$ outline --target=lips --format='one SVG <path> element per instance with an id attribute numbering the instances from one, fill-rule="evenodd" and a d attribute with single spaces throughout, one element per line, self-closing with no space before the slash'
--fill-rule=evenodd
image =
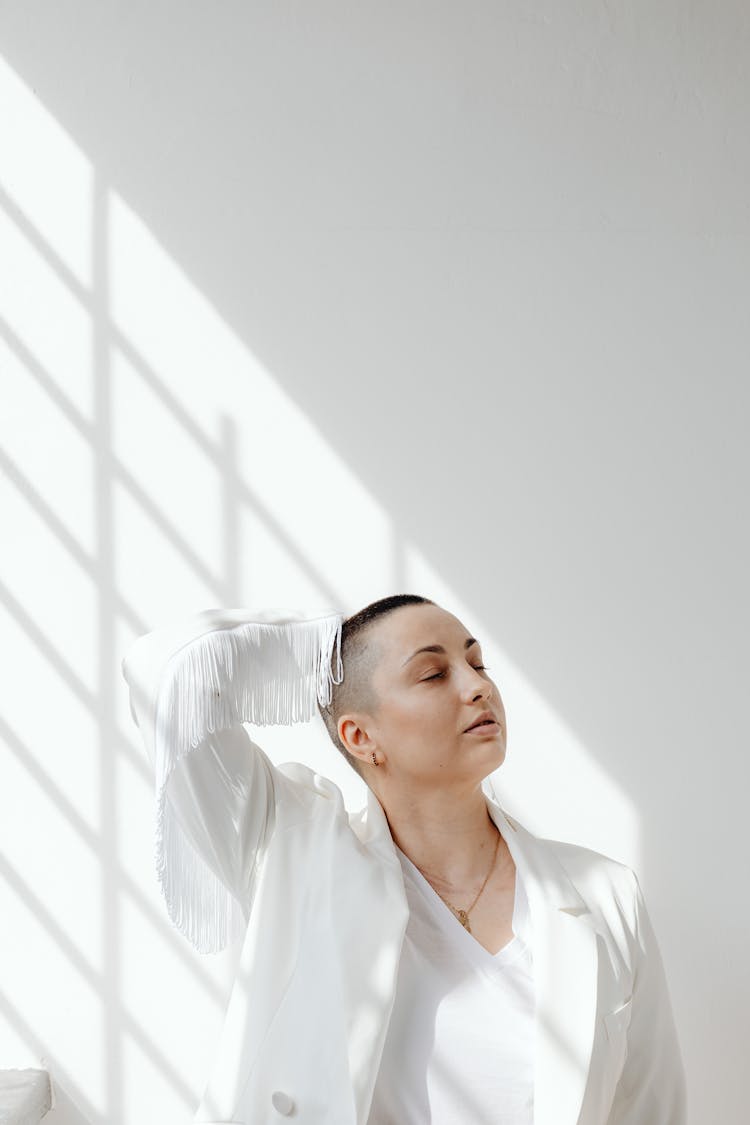
<path id="1" fill-rule="evenodd" d="M 486 711 L 477 717 L 471 725 L 465 729 L 464 733 L 484 723 L 492 723 L 497 724 L 497 720 L 493 713 Z"/>

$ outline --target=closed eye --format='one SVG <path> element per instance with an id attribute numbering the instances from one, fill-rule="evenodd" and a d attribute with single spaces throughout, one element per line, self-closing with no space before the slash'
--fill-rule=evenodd
<path id="1" fill-rule="evenodd" d="M 440 672 L 425 678 L 421 682 L 428 682 L 435 679 L 444 677 L 445 672 Z M 489 670 L 489 666 L 481 665 L 479 666 L 471 666 L 478 670 Z"/>

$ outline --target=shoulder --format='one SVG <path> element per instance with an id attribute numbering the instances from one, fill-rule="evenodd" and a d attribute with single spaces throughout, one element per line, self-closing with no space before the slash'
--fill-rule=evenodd
<path id="1" fill-rule="evenodd" d="M 543 836 L 534 832 L 515 817 L 503 809 L 503 815 L 512 828 L 518 833 L 523 841 L 557 860 L 571 876 L 575 874 L 584 877 L 591 875 L 604 875 L 613 879 L 620 879 L 633 874 L 632 869 L 625 863 L 609 855 L 578 843 Z"/>
<path id="2" fill-rule="evenodd" d="M 579 892 L 590 904 L 595 903 L 606 910 L 610 905 L 632 930 L 635 928 L 637 899 L 639 890 L 636 873 L 629 865 L 611 856 L 580 844 L 556 840 L 544 840 L 544 844 L 548 846 Z"/>
<path id="3" fill-rule="evenodd" d="M 605 880 L 616 883 L 621 882 L 630 883 L 634 873 L 628 865 L 614 857 L 581 844 L 549 838 L 538 837 L 539 844 L 549 850 L 572 878 Z"/>
<path id="4" fill-rule="evenodd" d="M 612 856 L 582 844 L 537 835 L 520 823 L 517 818 L 506 815 L 508 821 L 522 837 L 522 843 L 546 861 L 546 867 L 560 869 L 591 908 L 600 910 L 610 916 L 614 913 L 632 929 L 635 919 L 636 906 L 639 889 L 636 873 L 628 864 Z"/>
<path id="5" fill-rule="evenodd" d="M 343 795 L 340 789 L 333 780 L 298 761 L 288 761 L 273 767 L 276 796 L 276 803 L 285 802 L 296 807 L 318 811 L 324 811 L 341 816 L 345 810 Z"/>

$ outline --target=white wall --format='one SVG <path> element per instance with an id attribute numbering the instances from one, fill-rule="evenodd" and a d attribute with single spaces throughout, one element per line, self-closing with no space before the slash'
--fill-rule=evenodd
<path id="1" fill-rule="evenodd" d="M 750 921 L 746 874 L 748 543 L 748 10 L 742 0 L 485 3 L 42 3 L 17 0 L 3 4 L 0 65 L 1 503 L 0 1066 L 48 1065 L 58 1086 L 57 1122 L 172 1125 L 192 1119 L 239 952 L 201 958 L 169 924 L 153 871 L 151 775 L 128 709 L 119 661 L 133 638 L 173 615 L 217 605 L 336 605 L 348 613 L 389 592 L 418 592 L 442 602 L 483 638 L 509 714 L 509 755 L 498 776 L 509 809 L 536 831 L 591 845 L 637 867 L 661 944 L 684 1050 L 693 1121 L 744 1121 L 740 1050 L 750 994 L 744 959 Z M 355 808 L 364 793 L 317 724 L 254 734 L 277 760 L 303 757 L 336 779 Z"/>

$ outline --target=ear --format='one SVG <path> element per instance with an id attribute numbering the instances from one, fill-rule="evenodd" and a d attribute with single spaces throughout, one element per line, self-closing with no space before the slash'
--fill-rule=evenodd
<path id="1" fill-rule="evenodd" d="M 340 717 L 337 726 L 338 737 L 346 749 L 353 755 L 364 760 L 371 757 L 372 750 L 376 749 L 376 745 L 365 726 L 365 717 L 354 712 Z"/>

